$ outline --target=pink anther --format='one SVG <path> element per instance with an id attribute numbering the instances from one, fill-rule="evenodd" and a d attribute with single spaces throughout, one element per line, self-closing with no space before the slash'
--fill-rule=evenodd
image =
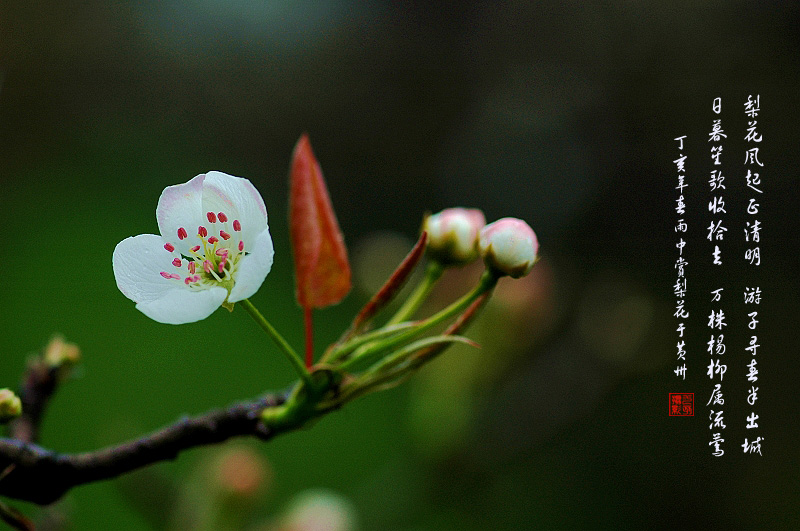
<path id="1" fill-rule="evenodd" d="M 227 257 L 228 253 L 229 253 L 228 249 L 224 248 L 220 248 L 214 253 L 218 256 L 223 256 Z"/>
<path id="2" fill-rule="evenodd" d="M 190 261 L 188 265 L 188 269 L 191 274 L 194 274 L 196 271 L 196 264 L 194 261 Z"/>
<path id="3" fill-rule="evenodd" d="M 201 237 L 206 237 L 208 233 L 207 229 L 203 226 L 199 226 L 198 229 L 198 235 Z"/>
<path id="4" fill-rule="evenodd" d="M 173 245 L 169 243 L 165 243 L 164 248 L 169 252 L 173 252 L 175 249 Z"/>
<path id="5" fill-rule="evenodd" d="M 181 241 L 182 240 L 188 237 L 188 235 L 186 229 L 182 227 L 180 227 L 177 232 L 178 237 Z"/>
<path id="6" fill-rule="evenodd" d="M 162 271 L 160 274 L 163 278 L 168 279 L 172 278 L 171 277 L 171 274 L 167 272 Z"/>
<path id="7" fill-rule="evenodd" d="M 228 217 L 222 212 L 220 212 L 219 211 L 218 216 L 219 221 L 224 223 L 228 221 Z"/>
<path id="8" fill-rule="evenodd" d="M 211 236 L 208 240 L 208 241 L 210 244 L 214 244 L 218 242 L 219 240 L 215 236 Z"/>
<path id="9" fill-rule="evenodd" d="M 172 265 L 176 267 L 180 267 L 182 266 L 182 262 L 181 259 L 177 258 L 174 258 L 172 262 Z"/>
<path id="10" fill-rule="evenodd" d="M 192 277 L 186 277 L 184 281 L 186 285 L 188 285 L 193 282 Z"/>
<path id="11" fill-rule="evenodd" d="M 207 214 L 207 218 L 210 223 L 216 223 L 217 218 L 214 212 L 208 212 Z"/>
<path id="12" fill-rule="evenodd" d="M 192 246 L 191 251 L 194 253 L 198 252 L 202 246 L 198 245 L 193 247 Z"/>
<path id="13" fill-rule="evenodd" d="M 204 260 L 202 266 L 203 264 L 203 268 L 206 273 L 211 273 L 212 269 L 212 263 L 208 260 Z"/>
<path id="14" fill-rule="evenodd" d="M 233 229 L 236 231 L 241 231 L 241 224 L 239 220 L 234 220 L 233 225 Z"/>
<path id="15" fill-rule="evenodd" d="M 223 273 L 226 261 L 223 259 L 218 265 L 218 271 L 219 273 Z"/>
<path id="16" fill-rule="evenodd" d="M 244 245 L 243 241 L 239 241 L 238 248 L 239 251 L 242 252 L 244 251 Z"/>
<path id="17" fill-rule="evenodd" d="M 224 239 L 222 240 L 226 240 L 230 239 L 231 235 L 228 233 L 224 231 L 220 231 L 220 236 Z"/>

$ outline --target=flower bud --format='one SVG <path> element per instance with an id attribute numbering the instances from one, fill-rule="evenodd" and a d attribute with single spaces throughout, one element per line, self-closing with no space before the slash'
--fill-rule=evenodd
<path id="1" fill-rule="evenodd" d="M 428 235 L 427 251 L 432 258 L 445 265 L 463 265 L 472 261 L 478 257 L 478 233 L 485 224 L 485 217 L 479 209 L 451 208 L 429 216 L 424 220 L 423 229 Z"/>
<path id="2" fill-rule="evenodd" d="M 52 367 L 59 367 L 63 366 L 70 367 L 75 366 L 80 360 L 80 350 L 77 345 L 66 342 L 61 336 L 56 336 L 50 341 L 45 349 L 44 356 L 45 361 Z"/>
<path id="3" fill-rule="evenodd" d="M 516 218 L 503 218 L 484 227 L 481 231 L 479 239 L 479 247 L 480 253 L 488 267 L 514 278 L 519 278 L 528 274 L 535 263 L 538 249 L 538 241 L 534 232 L 526 222 Z"/>
<path id="4" fill-rule="evenodd" d="M 0 389 L 0 423 L 5 423 L 19 416 L 22 412 L 22 406 L 20 398 L 12 391 L 6 388 L 4 389 Z"/>

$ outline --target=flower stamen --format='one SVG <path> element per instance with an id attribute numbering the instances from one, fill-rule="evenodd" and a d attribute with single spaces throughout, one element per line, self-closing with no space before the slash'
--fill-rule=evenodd
<path id="1" fill-rule="evenodd" d="M 184 279 L 186 285 L 192 287 L 202 287 L 202 277 L 196 274 L 199 265 L 205 273 L 218 282 L 233 278 L 234 271 L 239 260 L 244 253 L 244 243 L 242 239 L 238 241 L 237 249 L 228 248 L 226 242 L 232 238 L 231 234 L 225 230 L 218 231 L 222 241 L 215 236 L 208 237 L 208 229 L 202 225 L 198 227 L 197 235 L 202 244 L 189 248 L 191 256 L 187 257 L 187 268 L 190 275 Z M 230 231 L 228 223 L 229 218 L 223 213 L 207 212 L 206 216 L 211 223 L 221 222 Z M 238 219 L 233 221 L 233 231 L 241 231 L 241 223 Z M 183 261 L 179 258 L 174 258 L 171 263 L 176 267 L 182 267 Z M 163 247 L 171 253 L 175 246 L 171 244 L 167 244 Z M 166 278 L 175 279 L 181 279 L 178 275 L 168 273 Z M 185 232 L 182 226 L 179 232 L 179 236 Z"/>

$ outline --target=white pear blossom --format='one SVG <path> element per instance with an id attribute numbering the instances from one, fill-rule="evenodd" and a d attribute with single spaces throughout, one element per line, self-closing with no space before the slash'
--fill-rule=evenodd
<path id="1" fill-rule="evenodd" d="M 488 266 L 501 273 L 515 278 L 519 278 L 528 274 L 532 268 L 536 260 L 539 244 L 535 233 L 527 223 L 517 218 L 503 218 L 486 226 L 481 230 L 479 240 L 479 249 L 481 255 Z"/>
<path id="2" fill-rule="evenodd" d="M 423 224 L 423 229 L 428 235 L 427 251 L 433 258 L 446 265 L 462 265 L 472 261 L 478 257 L 478 234 L 485 224 L 484 214 L 479 209 L 455 208 L 449 208 L 426 218 Z"/>
<path id="3" fill-rule="evenodd" d="M 266 208 L 262 198 L 249 180 L 214 171 L 196 176 L 186 183 L 167 187 L 160 196 L 156 211 L 160 235 L 144 234 L 127 238 L 115 247 L 112 262 L 117 285 L 124 295 L 136 303 L 136 308 L 149 317 L 159 322 L 171 324 L 189 323 L 206 318 L 224 303 L 232 304 L 252 296 L 261 286 L 273 263 L 273 245 L 268 229 Z"/>

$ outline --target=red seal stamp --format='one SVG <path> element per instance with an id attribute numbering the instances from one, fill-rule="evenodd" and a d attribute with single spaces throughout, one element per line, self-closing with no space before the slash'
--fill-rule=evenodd
<path id="1" fill-rule="evenodd" d="M 694 393 L 669 393 L 669 416 L 694 416 Z"/>

